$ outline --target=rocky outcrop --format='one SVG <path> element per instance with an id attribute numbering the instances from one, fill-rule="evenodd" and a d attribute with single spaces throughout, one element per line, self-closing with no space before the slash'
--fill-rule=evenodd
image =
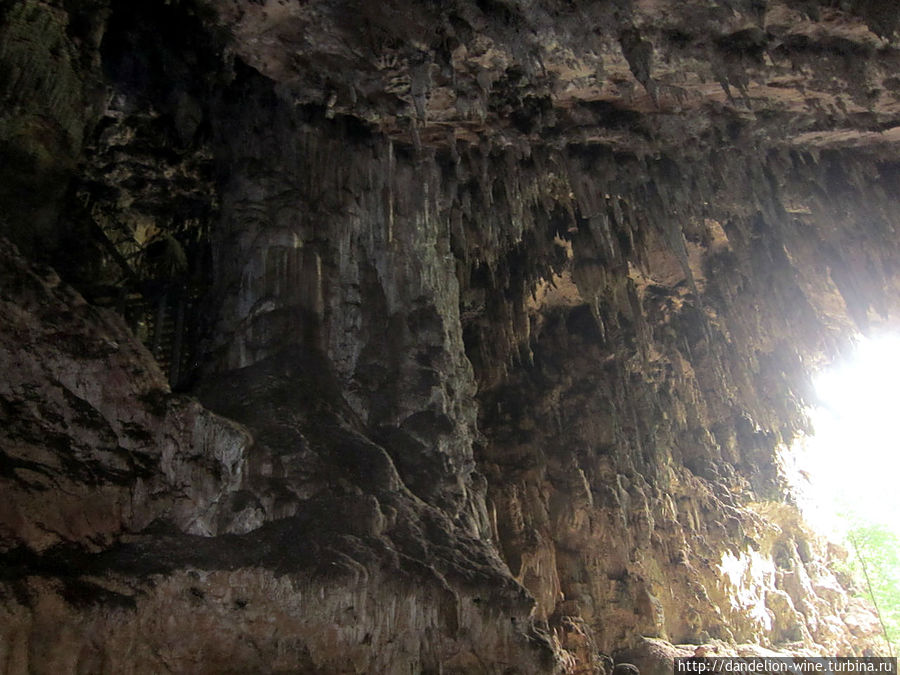
<path id="1" fill-rule="evenodd" d="M 1 148 L 22 167 L 1 191 L 3 243 L 0 348 L 9 373 L 2 395 L 0 546 L 0 661 L 8 672 L 606 672 L 618 660 L 658 673 L 702 643 L 726 652 L 865 653 L 878 650 L 874 618 L 833 573 L 836 552 L 806 529 L 792 503 L 779 455 L 806 423 L 810 371 L 842 349 L 852 332 L 892 321 L 898 296 L 896 14 L 868 2 L 577 3 L 101 2 L 77 5 L 30 0 L 0 3 L 3 29 Z"/>
<path id="2" fill-rule="evenodd" d="M 140 530 L 165 519 L 187 534 L 207 536 L 220 532 L 218 509 L 241 485 L 250 437 L 241 427 L 209 412 L 195 401 L 169 395 L 165 379 L 145 349 L 138 343 L 119 317 L 107 310 L 93 308 L 49 269 L 32 269 L 6 242 L 3 246 L 3 362 L 8 369 L 3 384 L 3 474 L 6 496 L 2 524 L 5 549 L 38 554 L 67 544 L 79 544 L 90 550 L 99 550 L 124 532 Z"/>
<path id="3" fill-rule="evenodd" d="M 532 652 L 530 673 L 552 667 L 547 639 L 528 630 L 531 599 L 506 574 L 491 548 L 405 489 L 389 456 L 355 429 L 353 412 L 330 396 L 338 391 L 317 358 L 284 352 L 220 383 L 212 398 L 255 431 L 253 441 L 244 429 L 169 391 L 156 365 L 117 315 L 92 307 L 50 271 L 35 271 L 6 244 L 3 251 L 4 362 L 12 369 L 3 389 L 3 475 L 5 502 L 0 523 L 4 555 L 3 661 L 8 672 L 160 672 L 264 672 L 279 667 L 330 672 L 387 672 L 413 664 L 437 664 L 464 673 L 512 651 Z M 47 630 L 62 636 L 48 641 Z"/>

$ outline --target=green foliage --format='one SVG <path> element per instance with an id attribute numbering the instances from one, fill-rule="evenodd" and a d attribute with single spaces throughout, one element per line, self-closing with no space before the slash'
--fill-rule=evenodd
<path id="1" fill-rule="evenodd" d="M 854 555 L 850 562 L 850 570 L 860 582 L 859 586 L 863 594 L 876 605 L 886 634 L 886 639 L 890 642 L 892 651 L 896 654 L 900 645 L 900 537 L 884 524 L 862 523 L 855 519 L 848 532 L 848 539 L 854 551 Z"/>

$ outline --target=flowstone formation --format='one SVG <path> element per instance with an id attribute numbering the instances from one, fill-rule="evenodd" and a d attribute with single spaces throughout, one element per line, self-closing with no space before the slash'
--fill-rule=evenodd
<path id="1" fill-rule="evenodd" d="M 810 372 L 841 352 L 853 332 L 891 324 L 898 310 L 899 10 L 873 0 L 467 2 L 0 0 L 0 362 L 7 374 L 0 387 L 0 671 L 11 673 L 605 673 L 622 661 L 660 675 L 700 644 L 726 654 L 878 654 L 878 621 L 836 563 L 846 554 L 806 529 L 792 501 L 780 457 L 806 426 Z"/>

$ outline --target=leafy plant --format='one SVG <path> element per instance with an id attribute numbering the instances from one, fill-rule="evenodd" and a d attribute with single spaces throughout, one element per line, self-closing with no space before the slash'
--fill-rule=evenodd
<path id="1" fill-rule="evenodd" d="M 875 523 L 863 523 L 856 519 L 851 519 L 851 524 L 847 536 L 855 554 L 850 563 L 850 569 L 863 583 L 863 587 L 877 611 L 885 637 L 892 655 L 897 652 L 900 645 L 900 538 L 886 525 Z"/>

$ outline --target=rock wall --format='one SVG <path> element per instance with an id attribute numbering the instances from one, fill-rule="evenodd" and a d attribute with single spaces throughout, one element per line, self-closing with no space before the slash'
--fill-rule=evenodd
<path id="1" fill-rule="evenodd" d="M 872 3 L 383 3 L 22 2 L 0 2 L 3 172 L 2 255 L 2 413 L 0 537 L 0 665 L 4 672 L 589 673 L 624 659 L 660 673 L 682 645 L 716 644 L 723 653 L 876 653 L 877 622 L 832 564 L 843 554 L 807 530 L 792 503 L 780 455 L 806 424 L 810 371 L 842 350 L 852 332 L 891 323 L 898 291 L 895 14 Z"/>

